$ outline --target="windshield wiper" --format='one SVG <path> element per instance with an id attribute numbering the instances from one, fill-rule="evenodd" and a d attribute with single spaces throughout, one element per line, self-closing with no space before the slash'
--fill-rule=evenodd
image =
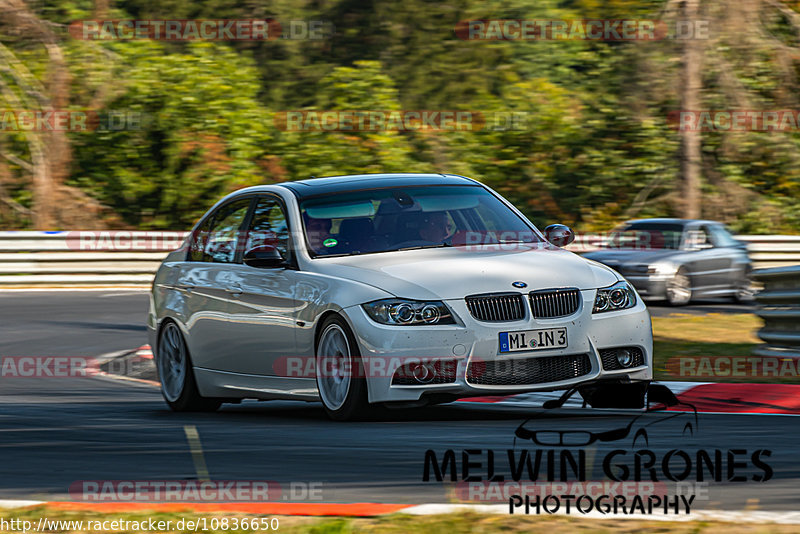
<path id="1" fill-rule="evenodd" d="M 410 250 L 421 249 L 438 248 L 442 248 L 451 247 L 454 245 L 447 243 L 439 243 L 441 244 L 422 245 L 407 247 L 399 248 L 394 250 L 399 251 Z"/>

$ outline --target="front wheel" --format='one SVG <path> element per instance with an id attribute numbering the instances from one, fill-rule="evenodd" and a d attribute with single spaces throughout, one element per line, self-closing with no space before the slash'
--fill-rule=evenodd
<path id="1" fill-rule="evenodd" d="M 674 276 L 667 282 L 666 291 L 666 298 L 669 304 L 673 306 L 682 306 L 687 304 L 691 301 L 692 293 L 691 281 L 685 269 L 680 268 Z"/>
<path id="2" fill-rule="evenodd" d="M 220 400 L 202 397 L 199 393 L 193 372 L 188 350 L 181 332 L 177 325 L 170 321 L 162 329 L 156 351 L 156 363 L 163 397 L 172 410 L 180 412 L 203 411 L 215 411 L 221 406 Z"/>
<path id="3" fill-rule="evenodd" d="M 316 381 L 321 401 L 328 416 L 334 421 L 345 421 L 362 417 L 366 413 L 368 406 L 367 386 L 360 355 L 355 338 L 345 322 L 339 316 L 331 316 L 322 324 L 317 342 L 316 359 Z"/>

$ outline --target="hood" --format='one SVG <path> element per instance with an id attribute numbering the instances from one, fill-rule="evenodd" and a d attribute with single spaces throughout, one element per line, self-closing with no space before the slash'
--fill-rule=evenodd
<path id="1" fill-rule="evenodd" d="M 658 261 L 665 260 L 685 252 L 676 250 L 660 250 L 648 249 L 644 250 L 624 249 L 606 249 L 585 254 L 584 257 L 604 264 L 616 269 L 619 265 L 625 265 L 642 264 L 649 265 Z"/>
<path id="2" fill-rule="evenodd" d="M 577 287 L 581 289 L 591 289 L 610 286 L 620 279 L 610 268 L 588 261 L 573 253 L 548 245 L 526 245 L 523 250 L 517 244 L 517 250 L 509 251 L 491 250 L 489 245 L 479 250 L 464 251 L 460 248 L 441 248 L 401 251 L 315 260 L 315 270 L 328 275 L 359 281 L 387 291 L 398 297 L 423 300 L 430 299 L 461 299 L 470 294 L 513 291 L 525 293 L 532 290 L 563 287 Z M 520 290 L 511 285 L 515 281 L 525 282 L 528 286 Z"/>

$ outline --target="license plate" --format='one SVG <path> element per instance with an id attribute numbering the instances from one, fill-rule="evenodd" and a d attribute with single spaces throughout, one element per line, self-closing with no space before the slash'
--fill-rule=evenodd
<path id="1" fill-rule="evenodd" d="M 567 330 L 564 326 L 560 328 L 556 328 L 510 332 L 503 332 L 499 334 L 500 352 L 517 352 L 550 349 L 563 348 L 567 347 Z"/>

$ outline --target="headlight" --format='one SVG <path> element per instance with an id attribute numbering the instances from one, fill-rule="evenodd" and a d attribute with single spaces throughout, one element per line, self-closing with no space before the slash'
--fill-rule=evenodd
<path id="1" fill-rule="evenodd" d="M 659 262 L 649 265 L 648 270 L 648 274 L 669 275 L 674 274 L 677 270 L 677 266 L 671 263 L 666 263 Z"/>
<path id="2" fill-rule="evenodd" d="M 372 320 L 382 324 L 393 325 L 427 325 L 456 324 L 448 308 L 440 301 L 419 301 L 400 299 L 385 299 L 363 304 L 362 306 Z"/>
<path id="3" fill-rule="evenodd" d="M 597 313 L 621 310 L 633 307 L 636 303 L 636 296 L 634 291 L 627 282 L 621 281 L 609 287 L 597 290 L 593 311 L 593 313 Z"/>

